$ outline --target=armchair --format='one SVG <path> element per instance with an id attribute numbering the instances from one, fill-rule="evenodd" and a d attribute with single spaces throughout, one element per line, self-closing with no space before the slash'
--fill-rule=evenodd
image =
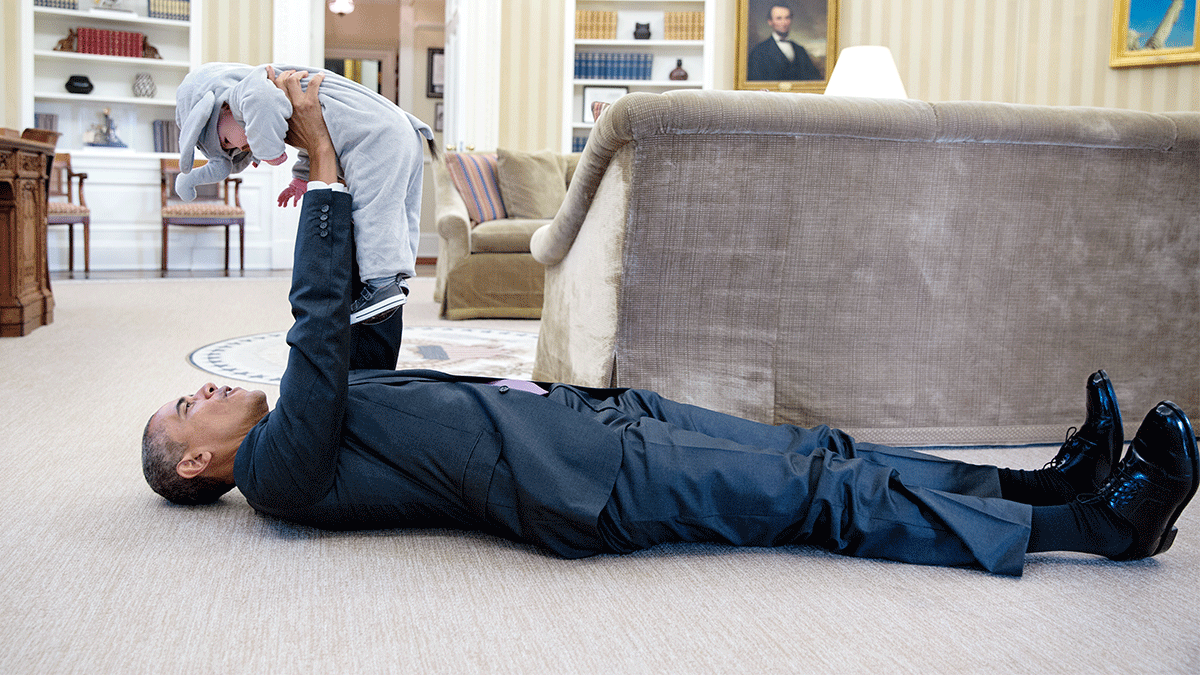
<path id="1" fill-rule="evenodd" d="M 47 225 L 66 225 L 68 237 L 68 271 L 73 277 L 75 256 L 74 226 L 78 224 L 82 225 L 83 239 L 83 256 L 85 277 L 90 275 L 90 210 L 87 205 L 84 190 L 84 182 L 87 178 L 87 174 L 73 171 L 71 167 L 71 155 L 67 153 L 56 153 L 52 164 L 48 195 L 50 199 L 47 206 Z"/>
<path id="2" fill-rule="evenodd" d="M 241 182 L 240 178 L 229 177 L 209 190 L 199 189 L 197 199 L 191 202 L 184 202 L 177 197 L 174 190 L 175 178 L 180 172 L 178 159 L 162 159 L 161 164 L 161 184 L 162 245 L 161 273 L 165 277 L 168 267 L 168 226 L 206 227 L 219 226 L 225 227 L 225 249 L 224 268 L 225 276 L 229 275 L 230 228 L 235 225 L 239 228 L 239 270 L 244 273 L 245 213 L 241 206 L 239 190 Z M 205 160 L 196 160 L 194 168 L 205 165 Z"/>

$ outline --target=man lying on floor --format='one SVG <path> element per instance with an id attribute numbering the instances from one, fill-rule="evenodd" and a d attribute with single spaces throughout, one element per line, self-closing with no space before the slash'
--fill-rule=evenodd
<path id="1" fill-rule="evenodd" d="M 1166 400 L 1149 412 L 1122 460 L 1123 428 L 1112 385 L 1102 370 L 1088 380 L 1086 421 L 1045 468 L 1031 472 L 965 464 L 909 451 L 856 442 L 837 429 L 766 425 L 663 399 L 650 391 L 507 382 L 426 371 L 395 371 L 400 337 L 396 318 L 373 326 L 349 325 L 352 284 L 351 198 L 336 184 L 336 161 L 315 95 L 319 78 L 302 92 L 298 79 L 286 72 L 275 80 L 295 105 L 287 142 L 308 151 L 314 182 L 304 197 L 290 297 L 295 323 L 288 334 L 289 357 L 276 408 L 269 411 L 264 393 L 208 385 L 164 405 L 147 423 L 142 446 L 144 474 L 154 491 L 179 504 L 211 503 L 236 484 L 254 509 L 289 521 L 329 529 L 449 527 L 483 531 L 573 557 L 638 550 L 667 542 L 715 542 L 742 546 L 816 545 L 838 553 L 933 565 L 976 565 L 998 574 L 1020 575 L 1027 551 L 1077 551 L 1130 561 L 1166 551 L 1175 537 L 1174 523 L 1198 487 L 1200 468 L 1194 433 L 1184 412 Z"/>

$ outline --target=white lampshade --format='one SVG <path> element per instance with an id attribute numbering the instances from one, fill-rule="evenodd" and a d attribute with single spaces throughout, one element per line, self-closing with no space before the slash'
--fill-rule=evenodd
<path id="1" fill-rule="evenodd" d="M 329 0 L 328 5 L 328 9 L 332 12 L 339 15 L 344 15 L 353 12 L 354 8 L 354 4 L 353 0 Z"/>
<path id="2" fill-rule="evenodd" d="M 855 46 L 846 48 L 841 51 L 829 80 L 825 91 L 825 95 L 885 98 L 908 98 L 890 49 L 883 46 Z"/>

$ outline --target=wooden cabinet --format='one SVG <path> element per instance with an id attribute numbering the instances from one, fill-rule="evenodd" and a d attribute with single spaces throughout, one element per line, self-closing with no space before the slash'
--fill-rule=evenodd
<path id="1" fill-rule="evenodd" d="M 53 322 L 54 299 L 49 284 L 46 244 L 46 227 L 47 183 L 55 149 L 54 143 L 40 142 L 20 137 L 9 129 L 0 134 L 0 266 L 0 337 L 24 336 L 38 327 Z"/>

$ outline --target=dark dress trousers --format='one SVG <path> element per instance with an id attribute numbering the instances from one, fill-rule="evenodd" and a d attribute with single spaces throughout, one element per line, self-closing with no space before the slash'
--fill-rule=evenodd
<path id="1" fill-rule="evenodd" d="M 794 41 L 788 41 L 793 47 L 795 60 L 789 61 L 772 36 L 753 47 L 749 55 L 747 69 L 747 81 L 777 81 L 824 80 L 823 76 L 813 63 L 806 50 Z"/>
<path id="2" fill-rule="evenodd" d="M 765 425 L 666 400 L 652 392 L 629 389 L 590 389 L 548 383 L 546 396 L 491 384 L 492 380 L 423 370 L 394 371 L 400 333 L 391 319 L 375 326 L 350 328 L 348 319 L 353 277 L 349 195 L 314 189 L 304 196 L 290 298 L 296 323 L 287 336 L 290 352 L 276 408 L 248 434 L 235 459 L 235 483 L 256 510 L 293 522 L 337 530 L 406 527 L 449 527 L 482 531 L 539 546 L 567 558 L 635 550 L 674 541 L 766 546 L 805 542 L 846 554 L 938 565 L 975 565 L 1003 574 L 1021 574 L 1031 515 L 1030 507 L 1000 499 L 996 469 L 950 461 L 905 450 L 857 443 L 839 430 Z"/>

